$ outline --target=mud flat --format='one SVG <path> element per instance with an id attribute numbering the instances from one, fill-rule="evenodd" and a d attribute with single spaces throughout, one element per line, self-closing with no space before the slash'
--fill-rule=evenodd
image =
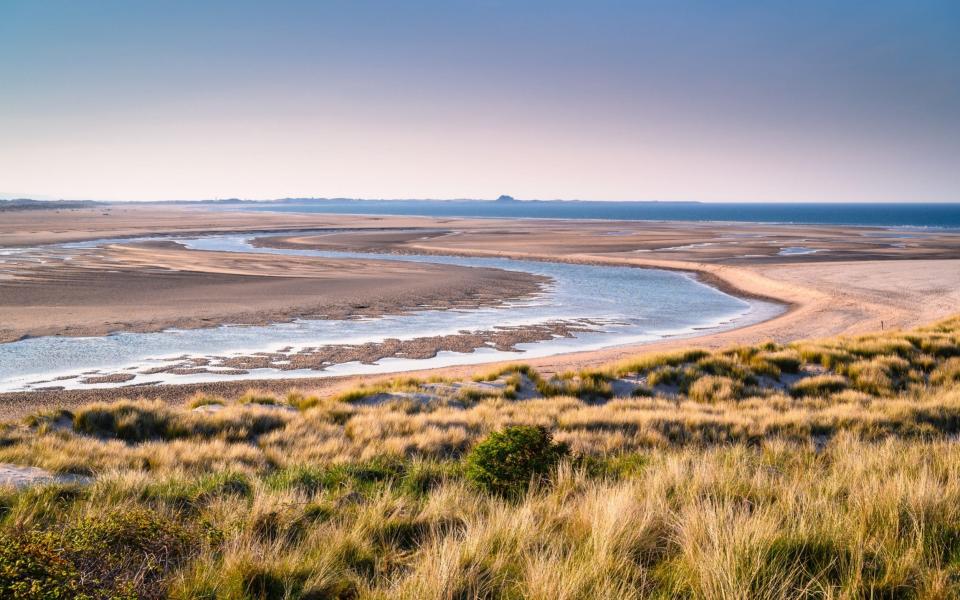
<path id="1" fill-rule="evenodd" d="M 764 322 L 688 339 L 672 339 L 530 359 L 518 358 L 548 372 L 594 366 L 624 357 L 683 346 L 714 347 L 772 339 L 780 342 L 919 325 L 953 314 L 960 305 L 960 234 L 941 230 L 895 230 L 883 228 L 709 223 L 580 222 L 559 221 L 275 214 L 211 211 L 196 209 L 119 206 L 114 208 L 6 215 L 0 226 L 0 246 L 19 246 L 108 237 L 228 231 L 263 232 L 257 244 L 277 248 L 498 257 L 556 262 L 647 267 L 693 272 L 710 283 L 742 296 L 771 298 L 788 305 L 791 310 Z M 70 268 L 84 268 L 84 274 L 106 282 L 112 292 L 99 294 L 99 299 L 143 285 L 150 291 L 140 298 L 166 295 L 165 288 L 145 281 L 183 278 L 198 286 L 196 300 L 212 297 L 221 276 L 267 286 L 258 298 L 278 300 L 233 313 L 238 321 L 297 317 L 295 290 L 318 276 L 291 272 L 295 258 L 260 256 L 248 272 L 238 272 L 240 257 L 212 257 L 199 271 L 190 264 L 197 253 L 161 245 L 146 249 L 123 244 L 72 265 L 48 263 L 17 264 L 17 256 L 0 256 L 0 268 L 27 270 L 52 287 L 62 276 L 64 293 L 84 295 Z M 1 395 L 0 400 L 8 407 L 50 403 L 68 405 L 100 398 L 143 395 L 179 401 L 198 390 L 227 394 L 248 387 L 265 387 L 277 391 L 290 388 L 329 390 L 390 375 L 376 375 L 260 381 L 228 381 L 101 390 L 54 390 Z M 357 276 L 352 298 L 330 296 L 330 314 L 348 315 L 378 306 L 370 299 L 391 289 L 379 284 L 360 285 L 365 278 Z M 490 368 L 489 364 L 410 372 L 414 375 L 464 376 Z M 504 297 L 500 282 L 492 287 L 476 288 L 491 292 L 490 301 Z M 0 329 L 16 321 L 0 306 Z M 404 305 L 435 301 L 404 295 Z M 237 288 L 227 287 L 221 297 L 237 300 Z M 52 312 L 51 305 L 37 305 L 35 315 Z M 390 267 L 421 270 L 425 265 L 397 264 Z M 437 297 L 449 297 L 455 290 L 439 288 Z M 110 314 L 128 314 L 121 303 Z M 363 296 L 362 306 L 343 306 Z M 443 286 L 454 287 L 444 274 Z M 486 295 L 478 292 L 469 302 Z"/>
<path id="2" fill-rule="evenodd" d="M 279 256 L 190 251 L 170 242 L 112 246 L 66 253 L 39 249 L 26 256 L 10 256 L 0 267 L 0 271 L 0 342 L 43 336 L 99 336 L 121 331 L 142 332 L 209 327 L 225 324 L 260 325 L 302 319 L 341 319 L 399 314 L 420 308 L 470 308 L 494 306 L 536 294 L 547 280 L 522 273 L 505 270 L 367 260 L 321 260 Z"/>

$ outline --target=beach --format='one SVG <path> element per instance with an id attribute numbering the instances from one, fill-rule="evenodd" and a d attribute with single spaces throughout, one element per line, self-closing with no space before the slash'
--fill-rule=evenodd
<path id="1" fill-rule="evenodd" d="M 718 332 L 532 359 L 516 358 L 548 373 L 595 366 L 638 354 L 683 346 L 718 347 L 769 340 L 779 342 L 915 326 L 949 315 L 960 305 L 960 240 L 949 232 L 825 226 L 484 219 L 257 213 L 186 208 L 115 205 L 106 208 L 8 213 L 0 226 L 0 248 L 31 247 L 42 254 L 41 245 L 107 238 L 120 238 L 98 249 L 78 249 L 69 262 L 31 262 L 4 255 L 0 323 L 4 341 L 39 335 L 101 335 L 105 333 L 282 322 L 300 318 L 346 318 L 402 313 L 428 305 L 440 308 L 490 306 L 536 293 L 543 281 L 512 271 L 356 258 L 329 259 L 189 250 L 172 242 L 126 242 L 122 239 L 161 234 L 192 235 L 229 232 L 257 233 L 255 246 L 399 254 L 489 256 L 592 265 L 622 265 L 690 272 L 706 283 L 733 294 L 779 302 L 787 309 L 765 322 Z M 13 411 L 28 411 L 39 405 L 70 406 L 92 400 L 143 395 L 178 402 L 199 390 L 226 394 L 248 388 L 330 390 L 354 384 L 358 376 L 209 382 L 197 384 L 2 394 L 0 400 Z M 422 340 L 413 353 L 426 355 L 447 348 L 470 351 L 464 339 Z M 465 376 L 492 368 L 490 364 L 436 368 L 427 375 Z M 543 332 L 524 332 L 517 340 L 534 339 Z M 472 332 L 474 344 L 491 341 Z M 363 377 L 368 380 L 389 376 L 384 373 Z"/>

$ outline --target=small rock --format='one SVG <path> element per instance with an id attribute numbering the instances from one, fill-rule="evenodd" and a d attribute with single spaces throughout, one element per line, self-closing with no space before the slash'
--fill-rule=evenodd
<path id="1" fill-rule="evenodd" d="M 34 485 L 59 484 L 74 484 L 85 485 L 92 482 L 92 478 L 80 475 L 66 474 L 55 474 L 40 468 L 0 463 L 0 486 L 10 486 L 20 489 Z"/>

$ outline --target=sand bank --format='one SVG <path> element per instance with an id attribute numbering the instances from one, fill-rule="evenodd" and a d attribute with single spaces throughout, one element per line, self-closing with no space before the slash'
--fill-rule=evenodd
<path id="1" fill-rule="evenodd" d="M 943 231 L 908 232 L 876 228 L 700 223 L 587 222 L 327 215 L 288 215 L 122 206 L 108 211 L 87 211 L 82 218 L 69 215 L 18 215 L 18 223 L 0 223 L 0 246 L 161 232 L 254 231 L 319 228 L 340 230 L 316 235 L 300 234 L 258 243 L 289 247 L 405 253 L 454 254 L 653 267 L 696 272 L 733 292 L 779 300 L 792 307 L 787 313 L 764 323 L 690 339 L 668 339 L 651 344 L 569 354 L 527 361 L 546 371 L 596 366 L 628 356 L 683 346 L 713 347 L 771 339 L 784 342 L 805 338 L 914 326 L 947 316 L 960 309 L 960 235 Z M 0 401 L 27 410 L 41 402 L 67 406 L 96 399 L 144 394 L 179 401 L 198 390 L 227 394 L 253 386 L 279 391 L 292 387 L 325 391 L 352 385 L 361 377 L 157 386 L 141 390 L 93 390 L 3 395 Z M 287 302 L 296 297 L 297 284 L 289 283 L 261 294 Z M 452 367 L 418 374 L 466 376 L 491 366 Z M 151 257 L 132 271 L 169 268 L 171 264 L 147 266 L 160 259 Z M 211 271 L 221 276 L 260 278 L 256 275 L 219 272 L 228 269 L 221 264 Z M 364 297 L 370 288 L 354 287 L 350 298 Z M 457 284 L 437 291 L 442 295 L 456 294 Z M 130 281 L 137 275 L 124 274 L 114 282 Z M 345 297 L 335 297 L 330 304 L 342 307 Z M 311 277 L 290 276 L 301 284 Z M 199 289 L 197 298 L 207 297 L 208 291 Z M 366 382 L 379 377 L 362 376 Z"/>
<path id="2" fill-rule="evenodd" d="M 0 292 L 0 342 L 45 335 L 95 336 L 120 331 L 152 332 L 170 328 L 186 329 L 227 324 L 259 325 L 301 319 L 339 319 L 397 314 L 425 307 L 442 308 L 492 306 L 538 293 L 546 280 L 528 274 L 492 269 L 368 260 L 321 260 L 284 256 L 192 251 L 171 243 L 120 245 L 61 254 L 39 252 L 26 257 L 12 257 L 0 266 Z"/>

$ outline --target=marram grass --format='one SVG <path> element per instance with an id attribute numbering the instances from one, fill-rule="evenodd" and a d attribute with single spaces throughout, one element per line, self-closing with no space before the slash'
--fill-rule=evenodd
<path id="1" fill-rule="evenodd" d="M 73 412 L 42 415 L 0 429 L 0 461 L 92 476 L 90 485 L 50 485 L 0 491 L 0 598 L 583 598 L 947 598 L 960 596 L 960 415 L 959 321 L 955 319 L 915 331 L 781 345 L 763 344 L 715 352 L 693 351 L 639 358 L 604 370 L 547 378 L 522 365 L 478 379 L 507 381 L 505 397 L 461 394 L 449 401 L 365 403 L 364 394 L 419 389 L 410 379 L 327 398 L 299 391 L 280 399 L 252 392 L 243 399 L 194 399 L 193 410 L 143 400 L 95 404 Z M 473 483 L 470 450 L 491 434 L 518 425 L 540 426 L 568 451 L 521 494 L 500 495 Z M 637 381 L 647 397 L 611 397 L 621 377 Z M 545 397 L 511 400 L 526 380 Z"/>

